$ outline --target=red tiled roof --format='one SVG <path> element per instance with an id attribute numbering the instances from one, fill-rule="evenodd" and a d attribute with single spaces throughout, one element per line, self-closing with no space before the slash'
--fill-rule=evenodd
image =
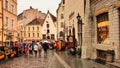
<path id="1" fill-rule="evenodd" d="M 36 18 L 34 19 L 29 23 L 27 24 L 30 25 L 42 25 L 44 23 L 44 19 Z"/>
<path id="2" fill-rule="evenodd" d="M 56 17 L 50 13 L 50 15 L 54 23 L 56 21 Z"/>

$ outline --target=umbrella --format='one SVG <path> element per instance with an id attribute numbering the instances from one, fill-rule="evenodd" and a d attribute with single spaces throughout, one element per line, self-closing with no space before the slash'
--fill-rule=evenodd
<path id="1" fill-rule="evenodd" d="M 51 42 L 47 40 L 43 40 L 42 43 L 51 43 Z"/>

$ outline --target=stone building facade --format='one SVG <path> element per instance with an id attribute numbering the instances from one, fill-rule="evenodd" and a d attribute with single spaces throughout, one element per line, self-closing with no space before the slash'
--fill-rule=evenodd
<path id="1" fill-rule="evenodd" d="M 57 31 L 63 31 L 65 35 L 65 41 L 67 37 L 67 36 L 72 35 L 73 35 L 74 32 L 75 36 L 75 37 L 78 42 L 78 45 L 83 45 L 79 43 L 81 43 L 80 40 L 81 36 L 80 38 L 78 27 L 78 21 L 76 17 L 78 16 L 78 12 L 81 17 L 83 22 L 81 23 L 84 23 L 84 6 L 83 8 L 84 4 L 84 0 L 75 0 L 77 1 L 69 0 L 62 0 L 59 6 L 57 11 L 58 15 L 57 14 L 58 19 L 57 24 L 58 22 L 58 28 L 59 30 Z M 63 28 L 59 27 L 62 26 L 60 24 L 62 20 L 64 22 L 64 27 Z M 64 18 L 61 20 L 60 18 L 62 13 L 63 13 Z M 64 7 L 64 11 L 61 11 L 62 7 L 63 5 Z M 76 31 L 73 31 L 73 27 L 75 30 Z M 58 36 L 59 34 L 61 32 L 58 32 Z M 64 1 L 64 6 L 63 4 Z"/>
<path id="2" fill-rule="evenodd" d="M 120 23 L 119 25 L 120 21 L 120 8 L 119 10 L 120 5 L 120 1 L 118 0 L 86 0 L 85 17 L 86 24 L 84 26 L 84 33 L 83 48 L 84 50 L 82 54 L 82 58 L 89 58 L 94 59 L 98 57 L 100 57 L 104 59 L 105 59 L 105 57 L 103 52 L 109 50 L 114 50 L 115 52 L 115 57 L 114 55 L 115 60 L 120 59 Z M 89 39 L 89 43 L 88 41 Z"/>
<path id="3" fill-rule="evenodd" d="M 58 36 L 56 37 L 59 39 L 65 39 L 66 35 L 65 37 L 65 33 L 69 32 L 68 31 L 67 28 L 65 24 L 64 14 L 65 14 L 64 12 L 65 8 L 64 10 L 65 5 L 64 7 L 65 2 L 64 4 L 65 0 L 62 0 L 60 4 L 59 5 L 58 9 L 57 10 L 57 32 Z"/>
<path id="4" fill-rule="evenodd" d="M 102 56 L 100 55 L 104 55 L 103 51 L 104 52 L 108 50 L 114 50 L 115 54 L 114 58 L 116 59 L 120 59 L 120 24 L 119 26 L 120 20 L 120 1 L 118 0 L 78 0 L 73 2 L 72 0 L 65 0 L 64 5 L 64 19 L 65 25 L 68 29 L 68 35 L 72 34 L 72 29 L 74 25 L 75 29 L 75 36 L 78 42 L 79 42 L 79 35 L 78 37 L 79 30 L 77 29 L 81 29 L 81 28 L 78 28 L 77 20 L 76 18 L 78 14 L 79 13 L 82 19 L 82 23 L 84 23 L 82 27 L 82 33 L 83 34 L 82 38 L 82 54 L 81 58 L 88 58 L 95 59 L 99 57 L 105 59 L 105 56 L 100 57 Z M 59 17 L 62 12 L 61 13 L 61 8 L 60 10 L 61 5 L 60 5 L 57 11 L 59 11 L 57 17 Z M 60 23 L 58 18 L 59 21 L 56 22 Z M 61 25 L 57 25 L 59 26 Z M 62 5 L 62 2 L 61 3 Z"/>
<path id="5" fill-rule="evenodd" d="M 18 24 L 17 19 L 17 0 L 0 0 L 0 30 L 1 28 L 0 33 L 1 33 L 0 36 L 0 41 L 6 42 L 10 42 L 11 41 L 13 42 L 17 41 L 17 29 L 16 31 L 17 27 L 16 25 Z"/>

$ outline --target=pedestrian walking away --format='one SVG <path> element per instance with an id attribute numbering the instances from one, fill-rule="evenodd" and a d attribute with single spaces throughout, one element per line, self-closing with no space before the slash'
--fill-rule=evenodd
<path id="1" fill-rule="evenodd" d="M 38 52 L 40 57 L 41 56 L 42 48 L 42 42 L 38 43 L 40 42 L 37 42 L 38 48 Z"/>
<path id="2" fill-rule="evenodd" d="M 36 44 L 35 43 L 34 48 L 35 57 L 37 57 L 38 45 Z"/>
<path id="3" fill-rule="evenodd" d="M 35 52 L 34 51 L 34 46 L 36 45 L 35 41 L 32 41 L 31 46 L 32 50 L 31 53 Z"/>
<path id="4" fill-rule="evenodd" d="M 42 44 L 42 47 L 44 51 L 44 57 L 47 57 L 47 52 L 48 48 L 49 48 L 47 43 L 46 42 Z"/>
<path id="5" fill-rule="evenodd" d="M 32 42 L 29 46 L 29 54 L 32 55 L 33 55 L 32 46 Z"/>

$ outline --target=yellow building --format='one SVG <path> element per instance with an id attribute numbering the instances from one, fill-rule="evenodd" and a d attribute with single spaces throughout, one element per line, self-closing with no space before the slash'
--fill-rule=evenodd
<path id="1" fill-rule="evenodd" d="M 21 35 L 23 39 L 23 41 L 38 41 L 42 39 L 42 28 L 41 27 L 44 22 L 44 19 L 36 18 L 33 20 L 25 26 L 22 28 L 22 32 L 20 33 L 23 35 Z"/>
<path id="2" fill-rule="evenodd" d="M 14 42 L 17 41 L 17 29 L 16 31 L 17 27 L 16 24 L 17 26 L 17 0 L 0 0 L 0 39 L 1 43 L 3 40 L 3 42 L 10 41 Z M 2 26 L 3 28 L 3 34 L 2 31 Z M 3 10 L 2 8 L 3 6 Z"/>

